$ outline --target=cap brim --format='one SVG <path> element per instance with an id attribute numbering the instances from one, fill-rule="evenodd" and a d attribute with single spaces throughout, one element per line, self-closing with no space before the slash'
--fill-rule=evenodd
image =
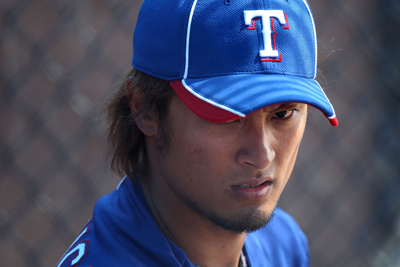
<path id="1" fill-rule="evenodd" d="M 308 79 L 294 76 L 278 75 L 252 74 L 241 74 L 237 75 L 221 76 L 209 78 L 188 79 L 172 81 L 171 86 L 183 102 L 198 116 L 208 121 L 218 123 L 232 120 L 246 116 L 262 108 L 273 105 L 291 102 L 296 102 L 308 104 L 322 111 L 333 126 L 337 126 L 338 122 L 333 107 L 320 86 L 314 79 Z"/>

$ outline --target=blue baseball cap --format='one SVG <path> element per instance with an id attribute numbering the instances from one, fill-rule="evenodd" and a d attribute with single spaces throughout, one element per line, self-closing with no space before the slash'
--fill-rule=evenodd
<path id="1" fill-rule="evenodd" d="M 304 0 L 145 0 L 140 10 L 134 34 L 132 66 L 137 70 L 170 82 L 171 86 L 184 103 L 199 117 L 212 122 L 225 122 L 246 116 L 258 110 L 271 105 L 293 102 L 305 103 L 315 107 L 323 112 L 333 126 L 339 125 L 334 109 L 321 87 L 315 79 L 317 71 L 317 45 L 314 21 L 308 3 Z"/>

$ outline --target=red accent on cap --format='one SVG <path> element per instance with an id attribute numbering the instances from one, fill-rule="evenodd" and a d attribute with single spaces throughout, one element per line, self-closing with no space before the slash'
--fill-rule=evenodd
<path id="1" fill-rule="evenodd" d="M 331 119 L 328 118 L 329 121 L 331 125 L 335 127 L 338 126 L 339 123 L 337 118 L 335 117 Z"/>
<path id="2" fill-rule="evenodd" d="M 203 119 L 212 122 L 216 123 L 220 123 L 241 118 L 241 116 L 215 106 L 197 97 L 188 91 L 183 85 L 181 80 L 177 80 L 175 81 L 171 81 L 170 84 L 174 91 L 190 110 L 198 116 Z"/>

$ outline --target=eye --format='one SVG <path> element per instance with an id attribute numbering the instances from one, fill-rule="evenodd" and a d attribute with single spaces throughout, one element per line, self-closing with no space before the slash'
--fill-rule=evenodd
<path id="1" fill-rule="evenodd" d="M 273 115 L 273 118 L 278 119 L 288 119 L 293 116 L 293 114 L 298 110 L 294 109 L 291 109 L 293 110 L 285 110 L 277 112 Z"/>

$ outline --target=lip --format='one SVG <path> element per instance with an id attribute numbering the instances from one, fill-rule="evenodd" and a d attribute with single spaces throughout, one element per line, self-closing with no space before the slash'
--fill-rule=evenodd
<path id="1" fill-rule="evenodd" d="M 231 186 L 231 188 L 235 195 L 246 200 L 257 200 L 265 198 L 269 193 L 271 189 L 271 187 L 273 183 L 272 179 L 255 179 L 251 180 L 243 181 L 241 182 Z"/>

